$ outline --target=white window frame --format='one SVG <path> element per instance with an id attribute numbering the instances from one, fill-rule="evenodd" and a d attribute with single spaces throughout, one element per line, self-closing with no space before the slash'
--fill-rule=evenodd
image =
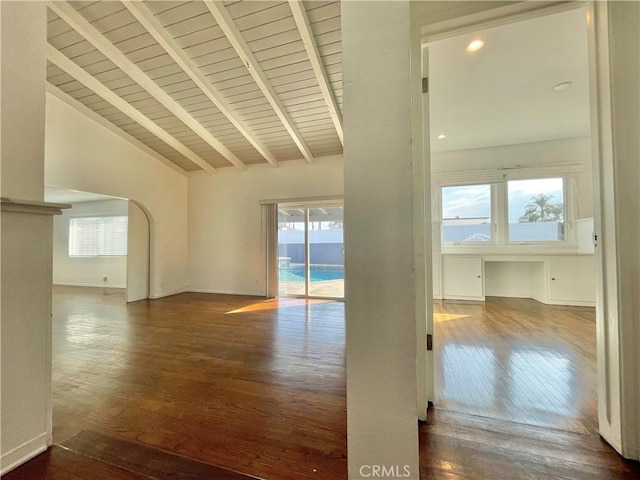
<path id="1" fill-rule="evenodd" d="M 439 212 L 437 218 L 439 219 L 440 231 L 440 237 L 441 245 L 475 245 L 479 246 L 488 245 L 494 245 L 498 243 L 497 232 L 496 214 L 497 210 L 496 201 L 496 184 L 487 182 L 478 183 L 477 182 L 459 184 L 457 183 L 446 185 L 441 185 L 439 189 L 439 201 L 438 208 Z M 490 186 L 490 219 L 491 241 L 471 241 L 445 242 L 444 237 L 443 195 L 443 191 L 445 188 L 456 187 L 465 187 L 468 186 Z"/>
<path id="2" fill-rule="evenodd" d="M 128 215 L 86 215 L 82 216 L 72 217 L 69 222 L 69 227 L 68 231 L 69 235 L 68 242 L 68 253 L 70 258 L 89 258 L 102 257 L 127 256 L 128 252 L 127 238 L 128 236 Z M 96 248 L 96 254 L 84 254 L 72 252 L 72 248 L 73 224 L 77 221 L 87 219 L 100 219 L 100 230 L 98 234 Z M 107 218 L 122 218 L 126 219 L 127 229 L 124 241 L 124 251 L 119 253 L 105 253 L 104 230 L 105 224 L 103 220 Z"/>
<path id="3" fill-rule="evenodd" d="M 566 245 L 574 246 L 575 240 L 573 233 L 573 227 L 575 220 L 572 209 L 570 209 L 571 202 L 567 200 L 574 197 L 568 194 L 570 189 L 572 189 L 572 183 L 567 176 L 559 175 L 548 175 L 546 176 L 525 177 L 511 178 L 508 176 L 504 179 L 502 198 L 502 207 L 504 218 L 503 227 L 504 225 L 504 232 L 503 243 L 506 245 Z M 508 186 L 509 182 L 514 181 L 557 179 L 562 179 L 564 218 L 564 239 L 560 240 L 536 241 L 531 240 L 521 241 L 513 241 L 509 239 L 509 209 Z"/>
<path id="4" fill-rule="evenodd" d="M 433 199 L 432 211 L 434 231 L 437 227 L 440 240 L 440 252 L 445 254 L 460 253 L 512 253 L 516 254 L 543 253 L 570 253 L 577 250 L 577 238 L 575 230 L 578 201 L 575 186 L 576 175 L 582 170 L 582 164 L 576 162 L 533 167 L 518 167 L 501 169 L 443 173 L 433 176 Z M 536 180 L 545 178 L 562 178 L 565 213 L 565 240 L 539 242 L 531 241 L 508 241 L 508 181 L 517 180 Z M 492 242 L 467 242 L 445 243 L 442 239 L 442 188 L 452 186 L 481 185 L 492 184 L 492 225 L 493 229 Z"/>

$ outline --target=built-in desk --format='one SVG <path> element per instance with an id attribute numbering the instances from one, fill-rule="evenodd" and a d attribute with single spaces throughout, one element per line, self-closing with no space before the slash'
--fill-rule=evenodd
<path id="1" fill-rule="evenodd" d="M 593 255 L 567 254 L 552 255 L 548 254 L 516 255 L 512 254 L 443 254 L 441 263 L 442 293 L 441 297 L 445 299 L 473 300 L 484 301 L 485 296 L 531 298 L 546 304 L 590 306 L 595 305 L 595 265 Z M 436 289 L 434 289 L 434 297 L 438 298 Z"/>

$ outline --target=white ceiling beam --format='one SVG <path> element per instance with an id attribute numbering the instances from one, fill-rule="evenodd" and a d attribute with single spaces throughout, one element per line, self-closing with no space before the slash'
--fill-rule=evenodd
<path id="1" fill-rule="evenodd" d="M 267 162 L 276 167 L 278 163 L 275 157 L 251 134 L 247 125 L 230 107 L 219 92 L 207 79 L 197 67 L 178 45 L 168 32 L 161 25 L 150 10 L 140 1 L 124 1 L 123 3 L 130 12 L 146 29 L 176 63 L 202 91 L 209 99 L 225 116 L 264 158 Z"/>
<path id="2" fill-rule="evenodd" d="M 55 1 L 47 4 L 54 12 L 111 61 L 144 89 L 187 126 L 224 157 L 232 164 L 242 170 L 246 168 L 245 164 L 206 129 L 169 95 L 119 50 L 68 3 Z"/>
<path id="3" fill-rule="evenodd" d="M 214 0 L 204 0 L 209 10 L 238 55 L 241 59 L 256 83 L 304 157 L 308 163 L 313 162 L 313 156 L 289 115 L 259 63 L 251 51 L 231 17 L 226 10 L 222 3 Z"/>
<path id="4" fill-rule="evenodd" d="M 72 61 L 50 44 L 47 44 L 47 59 L 56 65 L 79 82 L 152 133 L 204 170 L 208 172 L 215 172 L 214 167 L 184 145 L 155 123 L 116 94 L 103 84 Z"/>
<path id="5" fill-rule="evenodd" d="M 179 166 L 146 145 L 108 120 L 92 110 L 79 101 L 47 81 L 46 87 L 46 91 L 60 100 L 110 131 L 121 138 L 155 159 L 184 176 L 188 176 L 188 172 Z"/>
<path id="6" fill-rule="evenodd" d="M 332 120 L 341 143 L 344 145 L 344 138 L 341 115 L 336 102 L 334 93 L 330 85 L 329 80 L 318 49 L 302 0 L 289 0 L 289 5 L 306 50 L 321 91 L 329 111 Z"/>

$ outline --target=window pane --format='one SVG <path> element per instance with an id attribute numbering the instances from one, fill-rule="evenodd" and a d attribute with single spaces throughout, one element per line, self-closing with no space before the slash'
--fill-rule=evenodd
<path id="1" fill-rule="evenodd" d="M 125 216 L 115 216 L 113 217 L 103 217 L 102 232 L 102 242 L 101 255 L 127 255 L 127 232 L 128 218 Z"/>
<path id="2" fill-rule="evenodd" d="M 101 226 L 100 218 L 94 217 L 90 218 L 73 218 L 70 220 L 69 235 L 69 256 L 97 256 L 99 253 L 99 244 L 98 239 L 100 234 Z"/>
<path id="3" fill-rule="evenodd" d="M 564 194 L 564 182 L 562 178 L 508 181 L 508 195 L 509 241 L 544 242 L 564 240 L 564 225 L 565 217 Z"/>
<path id="4" fill-rule="evenodd" d="M 305 245 L 305 208 L 292 208 L 288 209 L 279 209 L 278 216 L 278 245 L 279 267 L 279 295 L 306 295 L 305 283 L 306 273 L 305 264 L 306 260 Z"/>
<path id="5" fill-rule="evenodd" d="M 75 256 L 123 255 L 127 255 L 127 229 L 128 217 L 124 216 L 110 216 L 106 217 L 92 217 L 74 218 L 70 220 L 69 229 L 69 256 Z"/>
<path id="6" fill-rule="evenodd" d="M 343 208 L 334 206 L 309 208 L 309 267 L 310 271 L 309 296 L 322 297 L 344 298 L 344 251 L 343 228 Z"/>
<path id="7" fill-rule="evenodd" d="M 442 239 L 443 243 L 464 242 L 492 242 L 491 213 L 491 185 L 471 185 L 466 186 L 442 187 Z"/>

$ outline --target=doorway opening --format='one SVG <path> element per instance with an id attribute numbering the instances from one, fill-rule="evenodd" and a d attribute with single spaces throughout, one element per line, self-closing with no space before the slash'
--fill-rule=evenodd
<path id="1" fill-rule="evenodd" d="M 311 205 L 277 204 L 277 254 L 273 257 L 277 260 L 278 296 L 337 299 L 344 299 L 344 209 L 342 203 L 328 203 Z"/>
<path id="2" fill-rule="evenodd" d="M 592 151 L 587 18 L 588 8 L 582 7 L 456 33 L 432 40 L 423 49 L 429 80 L 428 104 L 431 153 L 434 317 L 431 327 L 434 339 L 432 398 L 437 406 L 459 412 L 594 435 L 598 428 L 595 313 L 596 297 L 596 269 L 591 234 L 593 227 Z"/>
<path id="3" fill-rule="evenodd" d="M 53 239 L 53 286 L 91 289 L 104 296 L 119 296 L 125 303 L 149 298 L 150 292 L 151 219 L 145 208 L 134 201 L 117 197 L 53 187 L 46 187 L 45 197 L 49 202 L 70 204 L 71 208 L 54 218 Z"/>

